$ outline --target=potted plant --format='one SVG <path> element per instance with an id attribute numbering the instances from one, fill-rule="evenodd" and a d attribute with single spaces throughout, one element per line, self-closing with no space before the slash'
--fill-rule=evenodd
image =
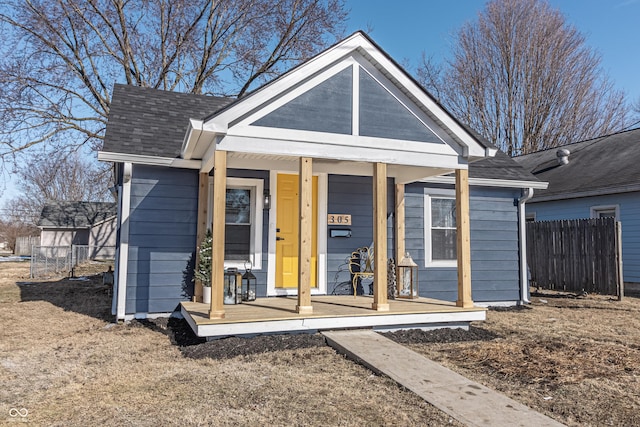
<path id="1" fill-rule="evenodd" d="M 194 272 L 195 276 L 203 285 L 203 303 L 207 304 L 211 304 L 211 288 L 212 266 L 212 235 L 211 230 L 207 230 L 206 235 L 201 244 L 198 250 L 198 263 Z"/>

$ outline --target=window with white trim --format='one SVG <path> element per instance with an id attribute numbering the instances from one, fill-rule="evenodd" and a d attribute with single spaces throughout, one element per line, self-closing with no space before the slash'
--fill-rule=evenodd
<path id="1" fill-rule="evenodd" d="M 252 192 L 250 188 L 226 188 L 226 195 L 225 236 L 225 259 L 232 261 L 250 261 L 251 247 L 252 216 Z"/>
<path id="2" fill-rule="evenodd" d="M 225 206 L 225 268 L 230 267 L 260 269 L 262 265 L 262 234 L 263 202 L 262 198 L 264 182 L 260 179 L 236 178 L 227 178 L 227 182 Z M 209 212 L 212 212 L 211 202 Z"/>
<path id="3" fill-rule="evenodd" d="M 456 201 L 454 197 L 450 196 L 446 194 L 425 194 L 425 258 L 426 266 L 435 267 L 448 267 L 457 265 L 457 254 L 456 207 Z"/>
<path id="4" fill-rule="evenodd" d="M 595 206 L 591 207 L 591 218 L 601 218 L 612 217 L 619 221 L 619 205 L 605 205 L 601 206 Z"/>

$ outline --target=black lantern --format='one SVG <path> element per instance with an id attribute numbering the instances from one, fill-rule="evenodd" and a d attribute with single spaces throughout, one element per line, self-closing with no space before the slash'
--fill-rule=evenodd
<path id="1" fill-rule="evenodd" d="M 418 297 L 418 266 L 412 259 L 409 253 L 407 252 L 401 261 L 397 265 L 398 274 L 397 275 L 397 280 L 398 298 L 405 298 L 412 299 Z"/>
<path id="2" fill-rule="evenodd" d="M 224 271 L 224 287 L 223 304 L 238 304 L 242 302 L 241 285 L 242 275 L 238 272 L 237 268 L 230 268 Z"/>
<path id="3" fill-rule="evenodd" d="M 242 276 L 242 301 L 256 301 L 256 288 L 257 280 L 256 276 L 252 273 L 251 269 L 247 268 L 245 272 Z"/>

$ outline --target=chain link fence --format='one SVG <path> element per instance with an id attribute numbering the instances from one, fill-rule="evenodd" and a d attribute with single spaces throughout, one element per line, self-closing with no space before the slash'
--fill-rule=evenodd
<path id="1" fill-rule="evenodd" d="M 100 247 L 84 245 L 60 246 L 36 246 L 32 246 L 31 257 L 30 274 L 31 278 L 41 278 L 64 274 L 72 275 L 74 267 L 98 258 L 103 259 L 113 258 L 115 254 L 115 247 Z"/>

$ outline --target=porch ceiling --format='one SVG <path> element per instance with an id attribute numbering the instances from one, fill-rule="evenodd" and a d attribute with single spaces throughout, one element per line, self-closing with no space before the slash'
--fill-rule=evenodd
<path id="1" fill-rule="evenodd" d="M 228 157 L 228 167 L 233 169 L 276 170 L 284 172 L 298 173 L 298 157 L 290 156 L 253 153 L 229 152 Z M 313 173 L 326 173 L 343 175 L 372 176 L 373 170 L 371 163 L 366 162 L 326 159 L 315 159 L 313 165 Z M 420 167 L 397 165 L 389 165 L 387 172 L 388 176 L 396 179 L 397 183 L 407 183 L 452 172 L 454 169 L 448 169 L 428 167 Z"/>

